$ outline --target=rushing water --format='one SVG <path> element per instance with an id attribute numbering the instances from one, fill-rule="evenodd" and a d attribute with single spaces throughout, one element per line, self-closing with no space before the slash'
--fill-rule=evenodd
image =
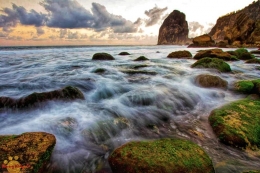
<path id="1" fill-rule="evenodd" d="M 192 48 L 188 49 L 182 46 L 109 46 L 89 47 L 66 47 L 62 48 L 48 47 L 44 48 L 4 49 L 0 50 L 0 96 L 19 98 L 35 92 L 42 92 L 54 90 L 69 85 L 78 87 L 84 94 L 86 100 L 79 100 L 67 102 L 57 101 L 50 101 L 37 108 L 28 110 L 17 110 L 13 111 L 7 110 L 0 112 L 0 134 L 20 134 L 24 132 L 43 131 L 56 135 L 57 142 L 48 168 L 48 172 L 111 172 L 107 160 L 108 155 L 117 147 L 127 142 L 134 140 L 154 139 L 164 137 L 179 137 L 191 140 L 203 147 L 212 159 L 217 172 L 240 172 L 240 171 L 260 168 L 260 155 L 255 155 L 229 147 L 218 142 L 207 120 L 211 110 L 224 104 L 246 96 L 232 92 L 231 87 L 235 80 L 260 78 L 260 71 L 258 66 L 253 64 L 246 64 L 242 61 L 234 62 L 229 62 L 233 71 L 232 73 L 220 73 L 214 70 L 196 69 L 189 68 L 196 60 L 179 60 L 165 58 L 170 52 L 178 50 L 188 50 L 194 55 L 199 49 Z M 194 84 L 194 78 L 198 75 L 204 73 L 218 75 L 229 82 L 229 90 L 202 88 Z M 104 52 L 109 53 L 115 57 L 116 61 L 91 61 L 92 55 L 98 52 Z M 143 70 L 157 74 L 134 74 L 124 73 L 128 70 Z M 142 55 L 146 56 L 151 61 L 137 62 L 132 60 Z M 128 56 L 118 56 L 121 51 L 132 53 Z M 94 73 L 99 68 L 105 69 L 105 73 Z"/>

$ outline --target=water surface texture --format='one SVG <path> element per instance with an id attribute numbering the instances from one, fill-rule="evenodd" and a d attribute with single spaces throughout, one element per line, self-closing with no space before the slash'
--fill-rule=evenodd
<path id="1" fill-rule="evenodd" d="M 7 48 L 0 50 L 0 96 L 6 96 L 14 98 L 20 98 L 35 92 L 46 92 L 62 88 L 69 85 L 78 87 L 84 93 L 85 99 L 66 102 L 60 101 L 49 101 L 36 108 L 25 110 L 0 110 L 0 134 L 20 134 L 24 132 L 43 131 L 56 135 L 57 142 L 47 172 L 63 172 L 67 173 L 90 172 L 111 172 L 106 158 L 116 147 L 133 140 L 145 140 L 166 137 L 178 137 L 191 140 L 203 147 L 212 159 L 217 172 L 238 172 L 260 168 L 260 158 L 243 151 L 229 147 L 218 142 L 208 122 L 208 116 L 213 109 L 230 102 L 247 96 L 235 93 L 230 89 L 233 82 L 239 80 L 260 78 L 259 65 L 251 64 L 246 64 L 242 61 L 234 62 L 228 62 L 234 72 L 228 73 L 220 73 L 214 70 L 204 69 L 193 69 L 189 67 L 196 60 L 177 59 L 170 59 L 166 58 L 169 53 L 178 50 L 189 50 L 194 56 L 199 49 L 193 48 L 189 49 L 183 46 L 91 46 L 87 47 L 58 47 L 12 49 Z M 195 85 L 194 80 L 198 74 L 208 74 L 217 75 L 229 82 L 229 89 L 206 89 Z M 112 61 L 91 61 L 92 55 L 98 52 L 106 52 L 114 56 L 116 60 Z M 133 60 L 142 55 L 146 56 L 150 61 L 137 62 Z M 124 56 L 117 55 L 124 50 L 132 55 Z M 94 73 L 99 68 L 103 69 L 103 73 Z M 141 72 L 133 74 L 133 70 Z"/>

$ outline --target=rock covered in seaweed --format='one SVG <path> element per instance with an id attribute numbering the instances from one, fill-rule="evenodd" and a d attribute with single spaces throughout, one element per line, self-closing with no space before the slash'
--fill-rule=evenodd
<path id="1" fill-rule="evenodd" d="M 260 100 L 246 99 L 241 100 L 237 101 L 227 104 L 220 108 L 218 108 L 212 111 L 209 117 L 209 121 L 211 126 L 212 126 L 213 130 L 221 142 L 225 143 L 225 144 L 240 148 L 249 148 L 253 150 L 259 149 L 260 145 L 260 140 L 259 136 L 260 132 L 260 118 L 259 120 L 260 112 L 259 114 L 260 106 Z"/>
<path id="2" fill-rule="evenodd" d="M 109 163 L 113 172 L 114 173 L 120 173 L 124 172 L 131 173 L 140 172 L 163 173 L 178 173 L 182 172 L 193 173 L 215 173 L 213 165 L 211 160 L 201 147 L 189 141 L 178 139 L 160 139 L 158 140 L 150 141 L 146 141 L 130 142 L 116 149 L 109 157 Z"/>
<path id="3" fill-rule="evenodd" d="M 238 92 L 240 92 L 246 94 L 260 94 L 260 79 L 255 79 L 257 80 L 246 80 L 236 81 L 233 86 L 234 86 L 234 90 Z"/>
<path id="4" fill-rule="evenodd" d="M 44 132 L 27 132 L 29 133 L 24 133 L 20 135 L 6 135 L 0 136 L 0 162 L 1 166 L 0 168 L 1 172 L 7 171 L 11 173 L 12 172 L 19 172 L 23 169 L 24 172 L 35 173 L 42 172 L 47 164 L 51 156 L 54 147 L 56 142 L 55 136 Z"/>
<path id="5" fill-rule="evenodd" d="M 128 55 L 132 55 L 130 53 L 126 52 L 121 52 L 117 55 L 123 55 L 121 56 Z"/>
<path id="6" fill-rule="evenodd" d="M 141 56 L 137 58 L 133 61 L 148 61 L 149 59 L 144 56 Z"/>
<path id="7" fill-rule="evenodd" d="M 171 58 L 191 58 L 192 56 L 192 55 L 189 51 L 185 50 L 181 51 L 176 51 L 171 53 L 166 57 Z"/>
<path id="8" fill-rule="evenodd" d="M 227 52 L 223 52 L 223 50 L 221 49 L 209 49 L 207 50 L 202 50 L 195 55 L 194 58 L 195 59 L 199 60 L 200 59 L 207 57 L 214 58 L 216 58 L 228 61 L 234 61 L 239 60 L 235 57 L 233 57 Z"/>
<path id="9" fill-rule="evenodd" d="M 52 100 L 67 100 L 84 99 L 84 95 L 83 94 L 78 88 L 70 86 L 68 86 L 66 87 L 61 89 L 48 92 L 44 92 L 40 93 L 35 92 L 29 95 L 16 100 L 17 99 L 15 99 L 8 97 L 0 97 L 0 108 L 9 108 L 14 109 L 18 108 L 18 109 L 31 107 L 36 106 L 38 106 L 40 103 Z"/>
<path id="10" fill-rule="evenodd" d="M 199 60 L 190 66 L 193 68 L 210 68 L 219 70 L 221 72 L 230 72 L 231 70 L 230 66 L 228 65 L 230 64 L 228 64 L 222 60 L 217 58 L 203 58 Z"/>

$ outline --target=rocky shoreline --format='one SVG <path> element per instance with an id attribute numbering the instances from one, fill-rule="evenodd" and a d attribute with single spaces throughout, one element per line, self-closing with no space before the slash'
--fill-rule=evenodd
<path id="1" fill-rule="evenodd" d="M 199 145 L 186 140 L 175 138 L 164 138 L 154 140 L 134 142 L 127 143 L 111 152 L 108 159 L 113 172 L 117 173 L 126 172 L 160 172 L 164 173 L 169 172 L 173 173 L 184 172 L 203 172 L 207 173 L 215 172 L 216 167 L 214 167 L 210 158 L 207 154 Z M 249 151 L 255 155 L 259 156 L 260 140 L 259 112 L 260 106 L 260 79 L 248 80 L 241 80 L 231 84 L 217 76 L 207 74 L 203 74 L 196 77 L 195 82 L 199 87 L 210 88 L 219 88 L 225 90 L 229 89 L 239 93 L 248 94 L 247 98 L 233 102 L 213 110 L 209 116 L 208 121 L 220 142 L 238 149 Z M 44 172 L 56 142 L 55 136 L 44 132 L 29 132 L 19 135 L 8 135 L 0 136 L 0 157 L 1 171 L 5 171 L 24 170 L 28 172 L 37 173 Z M 170 53 L 168 58 L 184 59 L 188 58 L 192 58 L 197 61 L 190 68 L 208 68 L 216 70 L 220 73 L 233 73 L 228 63 L 230 61 L 244 61 L 245 64 L 250 60 L 257 60 L 256 56 L 260 51 L 247 52 L 247 49 L 241 48 L 234 51 L 228 51 L 226 52 L 221 49 L 216 49 L 200 50 L 194 57 L 190 57 L 191 53 L 187 51 L 179 51 Z M 34 93 L 21 99 L 16 99 L 5 97 L 0 97 L 0 109 L 21 109 L 34 107 L 52 100 L 59 100 L 68 101 L 78 99 L 84 99 L 84 96 L 78 88 L 71 86 L 53 91 L 41 93 Z M 102 61 L 111 60 L 110 55 L 105 53 L 99 53 L 98 55 Z M 118 118 L 119 126 L 128 126 L 127 120 Z M 66 119 L 66 123 L 73 123 L 73 119 Z M 147 60 L 144 56 L 137 60 Z M 19 166 L 13 168 L 14 164 Z M 254 61 L 253 63 L 258 63 L 258 61 Z"/>

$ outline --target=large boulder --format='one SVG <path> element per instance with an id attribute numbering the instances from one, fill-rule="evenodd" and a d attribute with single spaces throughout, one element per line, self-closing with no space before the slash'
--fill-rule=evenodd
<path id="1" fill-rule="evenodd" d="M 257 80 L 245 80 L 237 81 L 232 85 L 235 87 L 233 87 L 235 91 L 240 92 L 246 94 L 260 94 L 260 79 L 255 79 Z"/>
<path id="2" fill-rule="evenodd" d="M 0 171 L 3 172 L 7 171 L 11 173 L 22 172 L 34 173 L 43 172 L 42 170 L 44 170 L 49 161 L 54 147 L 56 142 L 55 136 L 44 132 L 30 132 L 28 133 L 24 133 L 20 135 L 6 135 L 0 136 Z"/>
<path id="3" fill-rule="evenodd" d="M 260 107 L 260 100 L 243 99 L 243 100 L 236 101 L 223 106 L 212 111 L 209 117 L 209 122 L 220 141 L 228 145 L 240 148 L 250 148 L 253 150 L 259 149 L 260 145 L 260 137 L 259 139 L 260 131 L 260 111 L 259 113 Z"/>
<path id="4" fill-rule="evenodd" d="M 216 46 L 215 42 L 211 37 L 210 35 L 206 34 L 203 35 L 195 37 L 192 41 L 194 43 L 188 46 L 189 47 L 211 47 Z"/>
<path id="5" fill-rule="evenodd" d="M 107 53 L 95 53 L 92 58 L 92 60 L 115 60 L 115 58 L 111 55 Z"/>
<path id="6" fill-rule="evenodd" d="M 222 60 L 217 58 L 203 58 L 199 60 L 190 66 L 193 68 L 210 68 L 219 70 L 221 72 L 230 72 L 231 70 L 230 66 L 228 65 L 230 64 L 228 64 Z"/>
<path id="7" fill-rule="evenodd" d="M 158 45 L 181 44 L 185 44 L 188 39 L 188 31 L 189 33 L 188 27 L 188 23 L 187 23 L 185 14 L 177 10 L 174 10 L 164 21 L 159 30 L 158 43 Z"/>
<path id="8" fill-rule="evenodd" d="M 171 58 L 192 58 L 192 54 L 188 51 L 186 50 L 182 50 L 184 51 L 176 51 L 171 53 L 166 57 Z"/>
<path id="9" fill-rule="evenodd" d="M 238 59 L 243 60 L 248 60 L 253 59 L 256 57 L 249 52 L 248 51 L 248 50 L 244 48 L 240 48 L 236 50 L 235 51 L 235 52 L 237 56 Z"/>
<path id="10" fill-rule="evenodd" d="M 221 88 L 226 89 L 228 84 L 229 83 L 225 80 L 224 80 L 218 76 L 211 75 L 207 74 L 202 74 L 198 76 L 195 79 L 195 83 L 200 86 L 207 88 Z"/>
<path id="11" fill-rule="evenodd" d="M 141 172 L 158 173 L 178 173 L 182 172 L 191 173 L 215 173 L 212 162 L 208 156 L 201 147 L 189 141 L 177 139 L 159 139 L 161 140 L 148 141 L 130 142 L 118 148 L 109 156 L 108 160 L 111 167 L 113 173 L 124 173 L 122 172 L 131 173 Z"/>
<path id="12" fill-rule="evenodd" d="M 239 60 L 236 57 L 231 55 L 227 52 L 223 52 L 223 50 L 221 49 L 210 49 L 206 50 L 202 50 L 197 53 L 194 57 L 194 59 L 201 59 L 207 57 L 216 58 L 221 59 L 227 61 L 234 61 Z"/>
<path id="13" fill-rule="evenodd" d="M 83 94 L 78 88 L 70 86 L 68 86 L 66 87 L 61 89 L 48 92 L 44 92 L 40 93 L 35 92 L 27 96 L 23 97 L 19 99 L 15 99 L 8 97 L 0 97 L 0 109 L 3 108 L 9 108 L 14 109 L 18 108 L 18 109 L 31 107 L 38 106 L 40 103 L 45 102 L 51 100 L 66 100 L 64 101 L 79 99 L 84 99 L 84 95 Z"/>

